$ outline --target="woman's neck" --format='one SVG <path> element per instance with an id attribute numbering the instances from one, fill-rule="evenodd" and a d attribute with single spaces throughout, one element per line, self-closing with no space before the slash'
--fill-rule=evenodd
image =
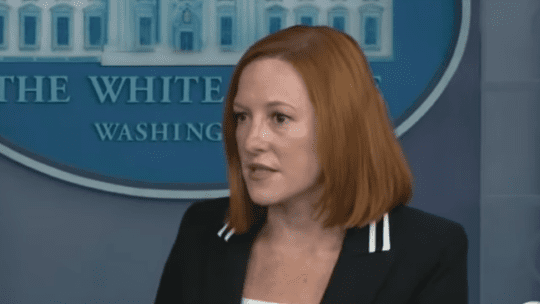
<path id="1" fill-rule="evenodd" d="M 311 217 L 311 204 L 296 203 L 294 206 L 289 205 L 285 206 L 279 204 L 268 206 L 267 219 L 259 235 L 261 241 L 271 245 L 275 248 L 290 251 L 310 253 L 314 253 L 318 251 L 329 251 L 340 250 L 345 234 L 345 229 L 338 227 L 323 229 L 322 220 L 324 216 L 318 222 Z"/>

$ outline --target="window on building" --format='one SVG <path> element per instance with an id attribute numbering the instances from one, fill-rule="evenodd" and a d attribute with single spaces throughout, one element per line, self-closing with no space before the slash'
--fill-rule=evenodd
<path id="1" fill-rule="evenodd" d="M 301 18 L 301 24 L 304 25 L 312 26 L 313 25 L 312 18 L 313 17 L 308 17 L 304 16 L 302 17 Z"/>
<path id="2" fill-rule="evenodd" d="M 4 44 L 4 23 L 5 21 L 4 16 L 0 15 L 0 46 Z"/>
<path id="3" fill-rule="evenodd" d="M 73 33 L 72 24 L 72 20 L 73 8 L 66 4 L 61 4 L 51 8 L 51 13 L 53 28 L 52 33 L 52 50 L 70 50 L 72 43 L 71 38 Z"/>
<path id="4" fill-rule="evenodd" d="M 156 7 L 157 3 L 156 0 L 150 1 L 129 1 L 133 2 L 132 7 L 136 25 L 134 31 L 135 37 L 132 38 L 135 45 L 134 46 L 137 51 L 151 51 L 156 41 L 156 27 L 159 20 L 156 15 L 157 12 Z"/>
<path id="5" fill-rule="evenodd" d="M 140 28 L 139 26 L 140 34 L 140 45 L 144 46 L 151 45 L 151 40 L 152 22 L 152 18 L 150 17 L 141 17 L 140 20 Z"/>
<path id="6" fill-rule="evenodd" d="M 40 46 L 41 9 L 37 6 L 33 4 L 28 4 L 19 8 L 19 48 L 22 50 L 38 50 Z"/>
<path id="7" fill-rule="evenodd" d="M 101 26 L 102 22 L 102 18 L 99 16 L 92 16 L 90 17 L 89 18 L 89 44 L 92 46 L 101 46 L 102 42 L 102 30 Z"/>
<path id="8" fill-rule="evenodd" d="M 365 29 L 365 44 L 368 45 L 373 45 L 377 43 L 377 19 L 373 17 L 368 17 L 366 18 Z"/>
<path id="9" fill-rule="evenodd" d="M 193 49 L 193 32 L 189 32 L 183 31 L 185 32 L 181 32 L 181 50 L 192 51 Z"/>
<path id="10" fill-rule="evenodd" d="M 57 20 L 57 44 L 63 46 L 68 46 L 69 44 L 69 18 L 67 17 L 58 17 Z"/>
<path id="11" fill-rule="evenodd" d="M 281 18 L 279 17 L 271 17 L 270 20 L 270 27 L 269 32 L 272 33 L 273 33 L 280 30 L 281 28 Z"/>
<path id="12" fill-rule="evenodd" d="M 31 16 L 25 16 L 24 19 L 24 43 L 27 45 L 35 45 L 37 41 L 36 37 L 37 25 L 37 17 Z"/>
<path id="13" fill-rule="evenodd" d="M 346 7 L 340 6 L 336 6 L 329 10 L 328 15 L 328 25 L 339 31 L 346 32 L 347 32 L 348 14 L 348 10 Z"/>
<path id="14" fill-rule="evenodd" d="M 221 17 L 221 45 L 232 45 L 232 17 L 228 16 L 226 17 Z"/>
<path id="15" fill-rule="evenodd" d="M 102 3 L 98 3 L 87 7 L 83 9 L 84 13 L 84 26 L 85 30 L 84 39 L 85 49 L 90 50 L 101 50 L 103 46 L 106 42 L 106 13 L 106 6 Z"/>
<path id="16" fill-rule="evenodd" d="M 236 30 L 236 7 L 232 5 L 220 5 L 217 9 L 216 13 L 217 17 L 216 21 L 217 23 L 217 30 L 218 32 L 216 44 L 219 46 L 221 51 L 232 51 L 236 50 Z"/>
<path id="17" fill-rule="evenodd" d="M 161 15 L 161 0 L 155 0 L 156 3 L 154 11 L 154 15 L 156 16 L 156 20 L 157 20 L 155 28 L 155 39 L 156 43 L 160 43 L 161 41 L 161 27 L 160 22 L 161 18 L 164 18 Z"/>
<path id="18" fill-rule="evenodd" d="M 368 4 L 363 6 L 359 9 L 360 17 L 360 36 L 361 36 L 358 40 L 365 51 L 381 51 L 381 22 L 383 15 L 384 9 L 382 6 L 375 4 Z"/>
<path id="19" fill-rule="evenodd" d="M 9 39 L 8 30 L 8 24 L 9 8 L 7 5 L 0 3 L 0 50 L 5 49 L 7 48 Z"/>
<path id="20" fill-rule="evenodd" d="M 295 24 L 298 24 L 310 26 L 316 25 L 318 22 L 318 13 L 319 13 L 317 8 L 311 5 L 304 5 L 294 9 L 295 19 Z"/>
<path id="21" fill-rule="evenodd" d="M 345 18 L 342 16 L 338 16 L 333 18 L 333 28 L 334 28 L 340 31 L 344 31 L 345 29 Z"/>
<path id="22" fill-rule="evenodd" d="M 271 7 L 267 8 L 265 12 L 265 23 L 266 31 L 270 34 L 274 33 L 282 29 L 287 27 L 286 21 L 287 11 L 283 6 L 276 4 Z M 299 17 L 297 14 L 297 21 L 295 24 L 299 24 Z"/>

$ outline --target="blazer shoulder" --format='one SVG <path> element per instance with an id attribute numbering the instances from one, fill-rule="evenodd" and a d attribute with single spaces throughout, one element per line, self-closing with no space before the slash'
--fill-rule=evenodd
<path id="1" fill-rule="evenodd" d="M 182 221 L 189 225 L 195 224 L 210 223 L 217 224 L 222 223 L 225 213 L 229 205 L 229 197 L 224 197 L 220 198 L 210 199 L 196 201 L 187 209 L 183 216 Z"/>
<path id="2" fill-rule="evenodd" d="M 460 224 L 452 220 L 409 206 L 400 206 L 392 210 L 390 217 L 394 216 L 394 225 L 399 229 L 403 229 L 418 234 L 420 233 L 424 236 L 430 236 L 436 238 L 446 238 L 450 236 L 461 240 L 467 242 L 467 236 L 464 227 Z"/>

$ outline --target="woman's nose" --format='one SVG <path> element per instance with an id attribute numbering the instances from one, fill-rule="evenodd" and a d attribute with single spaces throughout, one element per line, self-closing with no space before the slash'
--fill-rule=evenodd
<path id="1" fill-rule="evenodd" d="M 247 136 L 245 142 L 245 147 L 247 151 L 253 152 L 257 150 L 263 150 L 267 148 L 267 145 L 270 138 L 270 133 L 267 127 L 264 123 L 260 122 L 261 123 L 255 123 L 251 125 L 251 127 L 248 131 Z"/>

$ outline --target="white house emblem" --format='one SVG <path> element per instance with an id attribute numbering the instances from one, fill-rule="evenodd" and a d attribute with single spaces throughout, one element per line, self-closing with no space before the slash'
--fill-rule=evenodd
<path id="1" fill-rule="evenodd" d="M 457 69 L 466 43 L 470 18 L 470 0 L 440 0 L 432 1 L 414 0 L 401 1 L 389 0 L 313 0 L 307 1 L 285 0 L 137 0 L 22 1 L 18 0 L 0 0 L 0 153 L 18 162 L 50 176 L 75 184 L 110 192 L 143 197 L 192 199 L 227 196 L 228 189 L 221 128 L 223 102 L 233 69 L 247 48 L 262 37 L 293 25 L 325 25 L 348 34 L 363 48 L 388 107 L 398 136 L 409 130 L 436 101 Z"/>

